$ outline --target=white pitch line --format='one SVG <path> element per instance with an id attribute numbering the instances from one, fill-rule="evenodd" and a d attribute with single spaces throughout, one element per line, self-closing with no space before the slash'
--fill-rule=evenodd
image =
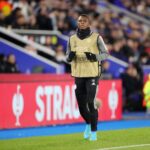
<path id="1" fill-rule="evenodd" d="M 108 150 L 119 149 L 123 149 L 137 147 L 141 147 L 150 146 L 150 144 L 141 144 L 137 145 L 132 145 L 124 146 L 112 147 L 97 149 L 100 150 Z"/>

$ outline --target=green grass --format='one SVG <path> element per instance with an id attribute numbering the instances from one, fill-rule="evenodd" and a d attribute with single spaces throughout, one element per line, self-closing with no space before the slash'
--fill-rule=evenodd
<path id="1" fill-rule="evenodd" d="M 33 137 L 29 138 L 25 138 L 6 140 L 0 140 L 0 150 L 94 150 L 102 148 L 110 147 L 114 147 L 128 145 L 146 144 L 150 144 L 150 128 L 137 128 L 133 129 L 120 130 L 106 131 L 102 131 L 98 132 L 98 139 L 96 142 L 92 142 L 87 140 L 85 140 L 81 137 L 83 137 L 82 133 L 76 134 L 70 134 L 53 136 Z M 150 150 L 150 146 L 146 146 L 144 147 L 127 148 L 124 150 Z"/>

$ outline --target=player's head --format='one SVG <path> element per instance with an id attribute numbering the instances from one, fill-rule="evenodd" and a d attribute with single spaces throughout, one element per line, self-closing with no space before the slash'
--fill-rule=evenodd
<path id="1" fill-rule="evenodd" d="M 81 29 L 85 29 L 89 27 L 90 27 L 90 20 L 88 16 L 89 15 L 83 14 L 82 14 L 78 17 L 77 24 L 78 28 Z"/>

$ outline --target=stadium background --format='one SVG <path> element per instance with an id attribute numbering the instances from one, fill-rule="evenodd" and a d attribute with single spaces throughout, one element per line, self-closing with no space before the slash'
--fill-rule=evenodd
<path id="1" fill-rule="evenodd" d="M 14 137 L 13 128 L 48 126 L 61 124 L 66 125 L 70 124 L 75 125 L 83 122 L 79 115 L 73 91 L 74 87 L 73 79 L 68 74 L 70 71 L 70 66 L 65 59 L 65 55 L 68 38 L 76 31 L 76 20 L 80 14 L 84 13 L 90 16 L 92 30 L 98 32 L 104 39 L 109 51 L 110 56 L 106 61 L 102 62 L 103 74 L 101 78 L 97 99 L 102 101 L 102 107 L 99 112 L 100 116 L 99 121 L 108 121 L 112 122 L 116 120 L 137 120 L 143 120 L 139 127 L 149 126 L 147 122 L 150 118 L 150 105 L 148 101 L 150 97 L 149 93 L 150 69 L 150 0 L 89 0 L 54 0 L 0 0 L 0 90 L 0 127 L 1 139 L 17 138 L 20 131 L 23 137 L 35 135 L 42 135 L 42 131 L 38 130 L 39 134 L 34 134 L 26 135 L 24 129 L 17 131 Z M 51 131 L 48 133 L 43 132 L 43 135 L 64 134 L 61 130 L 51 127 Z M 81 128 L 70 130 L 66 133 L 81 132 Z M 131 127 L 138 127 L 137 125 L 131 125 Z M 99 129 L 106 125 L 105 122 Z M 123 122 L 123 124 L 128 126 L 127 123 Z M 6 130 L 11 127 L 12 130 Z M 60 131 L 55 134 L 56 130 Z"/>

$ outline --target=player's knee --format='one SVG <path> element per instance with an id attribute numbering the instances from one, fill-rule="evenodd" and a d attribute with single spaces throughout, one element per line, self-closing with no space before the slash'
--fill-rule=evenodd
<path id="1" fill-rule="evenodd" d="M 89 102 L 88 104 L 90 112 L 95 112 L 97 110 L 94 105 L 94 102 Z"/>

